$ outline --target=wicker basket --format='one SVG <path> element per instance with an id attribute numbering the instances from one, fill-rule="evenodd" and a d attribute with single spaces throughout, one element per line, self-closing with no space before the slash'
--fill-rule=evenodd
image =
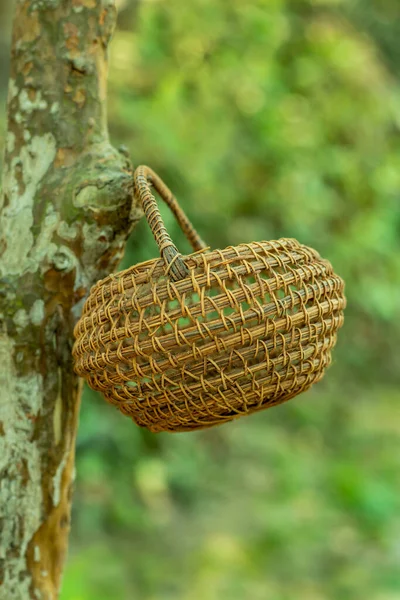
<path id="1" fill-rule="evenodd" d="M 101 280 L 93 287 L 75 331 L 76 342 L 73 350 L 76 372 L 85 378 L 93 389 L 101 391 L 105 398 L 140 425 L 154 431 L 188 431 L 212 426 L 286 401 L 307 389 L 322 377 L 325 369 L 329 365 L 337 331 L 343 323 L 344 283 L 333 271 L 332 266 L 315 251 L 291 239 L 248 243 L 213 251 L 207 249 L 162 181 L 147 167 L 139 167 L 135 173 L 135 190 L 160 249 L 161 257 L 139 264 Z M 166 231 L 149 185 L 154 187 L 171 209 L 195 251 L 182 258 Z"/>

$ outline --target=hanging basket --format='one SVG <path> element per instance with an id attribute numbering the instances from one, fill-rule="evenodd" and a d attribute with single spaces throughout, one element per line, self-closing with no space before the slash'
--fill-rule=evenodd
<path id="1" fill-rule="evenodd" d="M 135 190 L 160 250 L 161 257 L 139 264 L 101 280 L 92 288 L 75 331 L 76 340 L 73 351 L 76 372 L 87 380 L 90 387 L 103 393 L 104 397 L 140 425 L 152 431 L 188 431 L 213 426 L 287 401 L 319 381 L 330 362 L 337 331 L 342 325 L 345 305 L 344 282 L 333 271 L 332 266 L 314 250 L 292 239 L 248 243 L 212 251 L 207 249 L 180 208 L 175 198 L 155 173 L 145 166 L 135 171 Z M 194 249 L 194 254 L 182 256 L 167 233 L 151 189 L 151 184 L 169 206 Z"/>

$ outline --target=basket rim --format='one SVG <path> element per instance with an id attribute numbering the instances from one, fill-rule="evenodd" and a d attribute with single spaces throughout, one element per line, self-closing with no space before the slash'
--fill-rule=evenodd
<path id="1" fill-rule="evenodd" d="M 215 254 L 220 255 L 230 250 L 236 251 L 243 248 L 250 250 L 258 249 L 265 250 L 265 245 L 269 246 L 271 251 L 279 251 L 280 248 L 283 252 L 291 247 L 304 248 L 312 251 L 320 256 L 318 252 L 312 248 L 300 242 L 295 238 L 289 238 L 283 237 L 272 240 L 263 240 L 259 241 L 243 242 L 236 245 L 229 245 L 223 248 L 212 248 L 208 246 L 195 252 L 182 255 L 182 259 L 189 260 L 199 256 Z M 126 275 L 139 275 L 156 269 L 165 265 L 164 260 L 158 256 L 134 264 L 124 269 L 114 272 L 99 280 L 92 286 L 91 291 Z M 275 245 L 282 246 L 278 249 Z"/>

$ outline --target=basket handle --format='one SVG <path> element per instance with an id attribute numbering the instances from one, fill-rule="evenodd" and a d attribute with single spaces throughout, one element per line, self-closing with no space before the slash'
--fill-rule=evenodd
<path id="1" fill-rule="evenodd" d="M 200 237 L 183 211 L 172 193 L 157 174 L 150 168 L 146 166 L 138 166 L 134 173 L 134 181 L 135 193 L 138 197 L 142 206 L 147 220 L 149 224 L 166 266 L 166 272 L 174 282 L 184 278 L 188 275 L 189 270 L 182 257 L 167 231 L 158 208 L 156 200 L 151 191 L 151 184 L 155 189 L 159 195 L 169 207 L 174 215 L 183 232 L 193 247 L 194 251 L 198 251 L 206 248 L 206 245 Z"/>

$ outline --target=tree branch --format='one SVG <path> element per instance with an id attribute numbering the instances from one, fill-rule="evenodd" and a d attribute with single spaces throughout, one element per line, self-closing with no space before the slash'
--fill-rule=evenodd
<path id="1" fill-rule="evenodd" d="M 132 204 L 132 170 L 128 158 L 110 146 L 106 123 L 106 51 L 116 18 L 114 3 L 107 0 L 17 0 L 12 43 L 11 74 L 8 99 L 8 128 L 3 175 L 3 191 L 0 202 L 0 386 L 2 391 L 0 412 L 0 596 L 12 600 L 32 599 L 51 600 L 57 598 L 69 531 L 71 490 L 80 389 L 79 381 L 73 373 L 71 360 L 72 328 L 86 294 L 93 283 L 115 268 L 123 252 L 125 241 L 140 212 Z"/>

